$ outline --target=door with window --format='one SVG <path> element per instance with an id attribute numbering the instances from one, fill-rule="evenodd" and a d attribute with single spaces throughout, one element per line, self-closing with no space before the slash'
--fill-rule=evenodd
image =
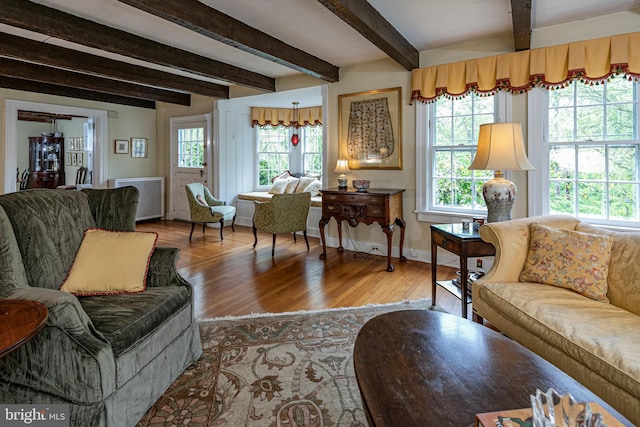
<path id="1" fill-rule="evenodd" d="M 199 119 L 191 117 L 188 118 L 171 118 L 172 133 L 171 137 L 172 157 L 172 179 L 170 184 L 171 188 L 173 215 L 174 219 L 190 220 L 190 212 L 185 187 L 187 183 L 200 182 L 208 186 L 208 159 L 209 123 L 206 117 Z"/>

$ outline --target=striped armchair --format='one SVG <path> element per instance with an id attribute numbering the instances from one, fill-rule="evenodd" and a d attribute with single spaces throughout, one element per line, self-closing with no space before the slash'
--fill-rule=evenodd
<path id="1" fill-rule="evenodd" d="M 302 231 L 309 251 L 309 246 L 306 229 L 311 197 L 310 193 L 292 193 L 288 194 L 274 194 L 270 202 L 261 202 L 255 201 L 255 211 L 253 219 L 254 249 L 257 244 L 257 230 L 265 231 L 273 234 L 272 251 L 272 256 L 274 256 L 276 237 L 277 234 L 294 232 L 294 241 L 296 241 L 296 231 Z"/>

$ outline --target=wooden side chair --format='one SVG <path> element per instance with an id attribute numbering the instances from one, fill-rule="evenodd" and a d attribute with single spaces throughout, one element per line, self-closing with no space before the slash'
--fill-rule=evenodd
<path id="1" fill-rule="evenodd" d="M 29 182 L 30 176 L 30 171 L 29 169 L 25 169 L 20 176 L 19 169 L 17 173 L 17 177 L 18 189 L 20 190 L 24 190 L 28 189 Z"/>
<path id="2" fill-rule="evenodd" d="M 309 244 L 307 236 L 307 221 L 311 200 L 311 193 L 274 194 L 271 202 L 261 202 L 255 201 L 255 211 L 253 219 L 254 249 L 257 244 L 257 230 L 265 231 L 273 234 L 272 251 L 272 256 L 274 256 L 276 237 L 277 234 L 293 232 L 294 240 L 296 242 L 296 231 L 302 231 L 306 242 L 307 250 L 309 252 Z"/>
<path id="3" fill-rule="evenodd" d="M 226 202 L 213 197 L 208 188 L 201 183 L 190 183 L 185 186 L 190 209 L 190 214 L 192 225 L 189 237 L 190 242 L 196 223 L 202 223 L 203 227 L 203 235 L 205 232 L 206 223 L 220 223 L 220 239 L 223 240 L 223 230 L 225 221 L 232 221 L 231 224 L 232 231 L 235 232 L 234 224 L 236 217 L 236 208 L 233 206 L 226 206 Z"/>
<path id="4" fill-rule="evenodd" d="M 85 184 L 88 171 L 88 168 L 84 167 L 80 167 L 77 171 L 75 184 L 64 185 L 60 185 L 55 188 L 58 189 L 66 189 L 73 190 L 77 189 L 77 185 Z"/>

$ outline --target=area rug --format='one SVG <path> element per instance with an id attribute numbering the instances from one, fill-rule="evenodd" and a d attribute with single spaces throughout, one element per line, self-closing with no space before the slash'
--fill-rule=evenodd
<path id="1" fill-rule="evenodd" d="M 207 320 L 199 323 L 204 355 L 177 379 L 140 421 L 138 426 L 169 426 L 173 425 L 210 426 L 321 427 L 328 426 L 365 427 L 367 423 L 354 373 L 352 355 L 355 339 L 363 324 L 372 317 L 386 312 L 413 309 L 430 309 L 431 301 L 424 299 L 393 304 L 269 315 L 257 315 Z"/>

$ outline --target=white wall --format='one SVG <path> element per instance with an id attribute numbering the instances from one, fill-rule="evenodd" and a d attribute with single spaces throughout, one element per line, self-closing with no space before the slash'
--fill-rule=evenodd
<path id="1" fill-rule="evenodd" d="M 106 141 L 108 145 L 106 161 L 108 165 L 105 175 L 106 179 L 121 177 L 130 177 L 153 176 L 157 173 L 156 160 L 157 153 L 156 146 L 156 111 L 152 109 L 147 109 L 94 101 L 85 100 L 6 89 L 0 89 L 0 152 L 4 156 L 7 144 L 13 144 L 15 149 L 24 144 L 28 144 L 28 140 L 22 141 L 22 136 L 18 137 L 13 141 L 6 141 L 6 100 L 13 100 L 107 111 L 112 112 L 112 117 L 108 119 L 108 124 Z M 115 139 L 128 139 L 132 137 L 144 137 L 149 139 L 150 144 L 149 157 L 145 159 L 131 159 L 129 155 L 115 154 L 113 146 Z M 0 193 L 6 189 L 5 176 L 9 176 L 6 170 L 7 158 L 5 161 L 0 163 Z M 12 171 L 11 176 L 15 175 Z"/>

